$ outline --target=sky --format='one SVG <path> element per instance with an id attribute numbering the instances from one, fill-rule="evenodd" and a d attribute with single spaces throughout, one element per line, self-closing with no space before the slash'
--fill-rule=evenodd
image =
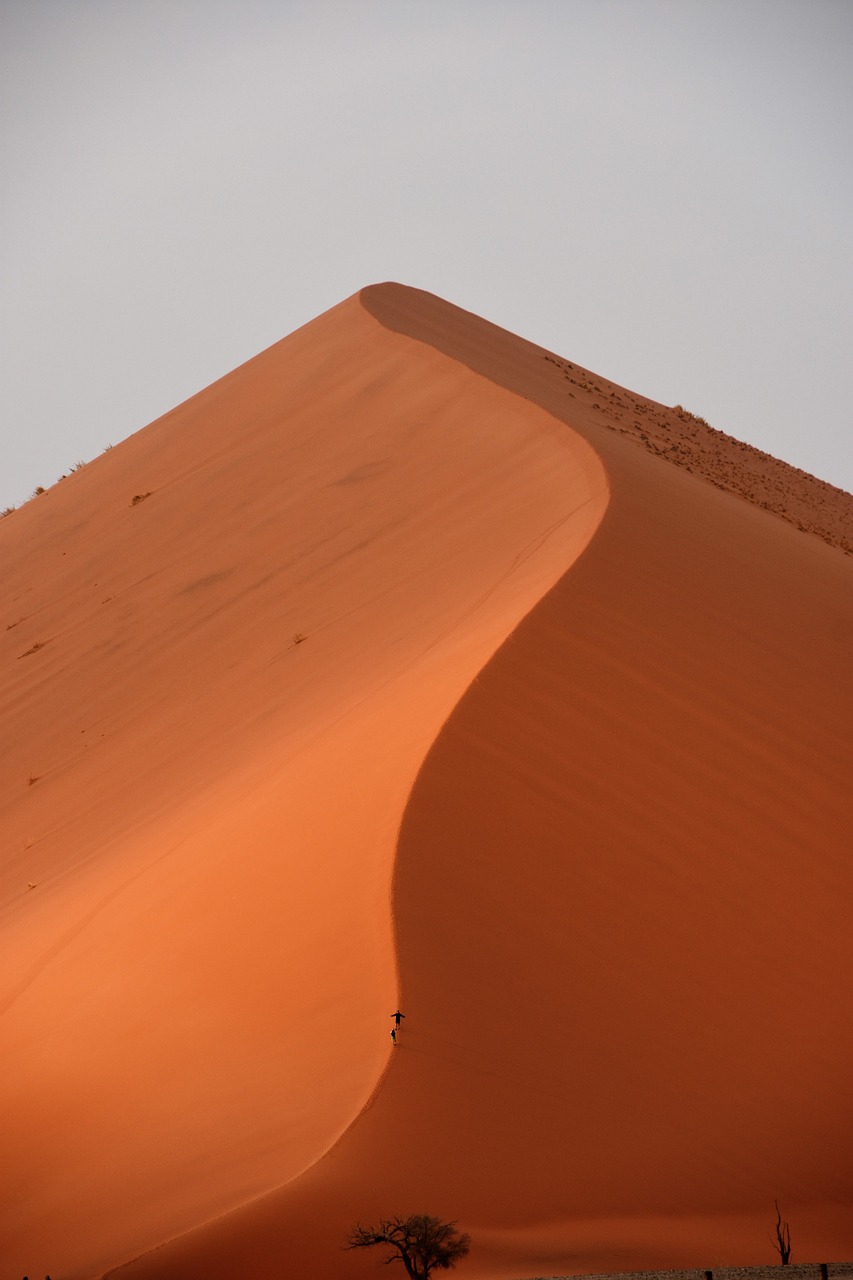
<path id="1" fill-rule="evenodd" d="M 0 297 L 0 511 L 102 452 L 366 284 L 392 279 L 433 292 L 637 392 L 690 409 L 714 426 L 846 489 L 853 490 L 853 216 L 853 2 L 849 0 L 0 0 Z"/>

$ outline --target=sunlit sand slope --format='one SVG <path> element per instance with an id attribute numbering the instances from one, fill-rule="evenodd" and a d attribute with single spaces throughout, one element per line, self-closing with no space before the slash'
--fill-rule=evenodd
<path id="1" fill-rule="evenodd" d="M 404 1026 L 398 1051 L 371 1104 L 327 1155 L 290 1185 L 152 1254 L 119 1273 L 131 1278 L 307 1275 L 323 1280 L 372 1276 L 378 1258 L 339 1251 L 353 1221 L 423 1211 L 456 1218 L 475 1240 L 464 1274 L 493 1277 L 772 1261 L 773 1200 L 778 1198 L 793 1226 L 798 1259 L 833 1260 L 853 1256 L 853 861 L 850 853 L 853 561 L 838 545 L 849 522 L 849 498 L 822 485 L 818 536 L 797 529 L 811 490 L 790 467 L 752 460 L 747 483 L 736 442 L 718 438 L 714 483 L 662 457 L 589 392 L 576 393 L 557 359 L 426 294 L 385 285 L 362 293 L 362 304 L 388 328 L 429 344 L 568 422 L 590 442 L 607 473 L 611 504 L 587 549 L 495 654 L 455 707 L 429 753 L 408 801 L 397 847 L 394 904 Z M 695 421 L 635 397 L 680 452 L 690 455 Z M 782 511 L 770 512 L 762 485 L 781 495 Z"/>
<path id="2" fill-rule="evenodd" d="M 287 1182 L 320 1158 L 369 1100 L 388 1063 L 390 1013 L 399 997 L 390 898 L 398 833 L 411 785 L 445 718 L 495 650 L 587 545 L 608 501 L 603 469 L 590 446 L 543 411 L 437 351 L 387 328 L 352 298 L 0 522 L 2 935 L 2 1173 L 0 1259 L 4 1275 L 91 1276 Z"/>

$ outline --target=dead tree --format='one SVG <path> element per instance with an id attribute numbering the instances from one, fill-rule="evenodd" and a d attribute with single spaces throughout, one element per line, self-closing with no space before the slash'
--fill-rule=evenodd
<path id="1" fill-rule="evenodd" d="M 779 1253 L 782 1265 L 789 1264 L 791 1252 L 790 1226 L 788 1222 L 783 1220 L 779 1206 L 778 1201 L 774 1201 L 777 1217 L 775 1229 L 776 1238 L 775 1247 Z"/>
<path id="2" fill-rule="evenodd" d="M 390 1252 L 384 1263 L 401 1261 L 410 1280 L 427 1280 L 435 1269 L 449 1269 L 468 1254 L 470 1246 L 470 1236 L 457 1232 L 455 1223 L 443 1223 L 440 1219 L 423 1215 L 414 1215 L 406 1219 L 396 1218 L 381 1221 L 377 1226 L 366 1227 L 359 1224 L 350 1233 L 345 1249 L 367 1248 L 379 1245 L 389 1246 Z"/>

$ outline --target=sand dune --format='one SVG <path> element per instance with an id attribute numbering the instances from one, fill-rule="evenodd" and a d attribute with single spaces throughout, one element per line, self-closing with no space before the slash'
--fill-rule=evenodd
<path id="1" fill-rule="evenodd" d="M 389 284 L 345 302 L 0 523 L 3 587 L 3 918 L 4 1268 L 10 1273 L 89 1277 L 126 1262 L 122 1277 L 369 1276 L 377 1259 L 339 1251 L 354 1219 L 425 1210 L 458 1219 L 475 1241 L 463 1274 L 497 1277 L 769 1260 L 773 1198 L 786 1206 L 798 1260 L 853 1256 L 853 981 L 849 644 L 853 628 L 849 497 L 656 405 L 427 295 Z M 388 1016 L 400 1000 L 407 1022 L 391 1059 Z"/>

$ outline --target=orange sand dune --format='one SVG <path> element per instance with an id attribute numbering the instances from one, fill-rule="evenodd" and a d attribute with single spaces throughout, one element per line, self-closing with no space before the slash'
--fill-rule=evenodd
<path id="1" fill-rule="evenodd" d="M 844 549 L 847 497 L 713 433 L 418 291 L 380 285 L 328 313 L 0 524 L 5 602 L 3 774 L 4 1112 L 9 1115 L 2 1262 L 9 1273 L 88 1277 L 142 1253 L 126 1277 L 370 1276 L 378 1259 L 339 1251 L 353 1220 L 422 1211 L 456 1217 L 475 1240 L 464 1274 L 485 1277 L 769 1260 L 774 1197 L 792 1222 L 796 1259 L 853 1257 L 853 976 L 850 743 L 853 570 Z M 407 1019 L 390 1063 L 387 1018 L 399 998 Z"/>
<path id="2" fill-rule="evenodd" d="M 354 299 L 335 309 L 4 521 L 3 927 L 4 1267 L 11 1273 L 91 1274 L 295 1176 L 328 1148 L 366 1102 L 386 1065 L 397 980 L 389 897 L 399 823 L 416 771 L 448 712 L 506 635 L 585 545 L 607 501 L 603 470 L 589 447 L 546 414 L 426 347 L 388 333 Z"/>

